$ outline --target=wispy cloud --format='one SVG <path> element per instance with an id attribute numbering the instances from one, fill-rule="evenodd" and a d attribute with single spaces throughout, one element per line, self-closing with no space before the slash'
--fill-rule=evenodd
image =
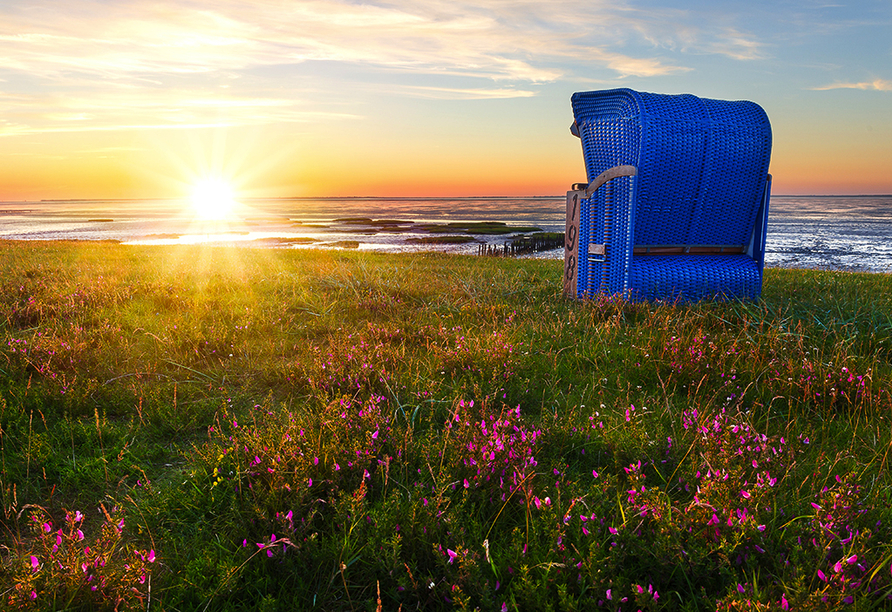
<path id="1" fill-rule="evenodd" d="M 727 56 L 733 59 L 745 61 L 762 59 L 766 57 L 765 49 L 766 45 L 749 34 L 744 33 L 732 28 L 727 28 L 720 35 L 706 44 L 705 48 L 710 52 Z"/>
<path id="2" fill-rule="evenodd" d="M 522 90 L 507 88 L 481 89 L 468 89 L 422 86 L 409 86 L 402 89 L 409 95 L 425 98 L 453 100 L 492 99 L 502 99 L 532 97 L 537 93 L 530 90 Z"/>
<path id="3" fill-rule="evenodd" d="M 714 37 L 687 12 L 652 8 L 645 10 L 606 0 L 557 0 L 551 3 L 528 0 L 400 0 L 356 3 L 349 0 L 305 0 L 286 3 L 270 0 L 163 0 L 147 3 L 136 0 L 75 0 L 62 4 L 19 3 L 0 5 L 0 78 L 9 92 L 28 92 L 28 106 L 0 97 L 0 113 L 16 124 L 6 126 L 6 133 L 39 130 L 109 129 L 137 125 L 165 127 L 268 122 L 299 122 L 329 113 L 356 116 L 356 111 L 336 109 L 316 91 L 316 82 L 302 79 L 299 67 L 315 61 L 368 70 L 360 77 L 370 82 L 390 82 L 395 89 L 409 77 L 418 77 L 426 85 L 407 90 L 418 96 L 464 99 L 525 97 L 537 94 L 533 85 L 599 74 L 602 78 L 651 77 L 685 72 L 690 69 L 660 52 L 679 48 L 743 59 L 760 58 L 760 43 L 734 28 Z M 462 79 L 461 85 L 435 83 L 445 77 Z"/>
<path id="4" fill-rule="evenodd" d="M 6 58 L 5 67 L 44 78 L 78 78 L 145 79 L 160 75 L 237 71 L 254 67 L 315 60 L 363 63 L 434 73 L 445 71 L 536 82 L 558 79 L 562 71 L 546 65 L 555 58 L 593 59 L 585 55 L 596 38 L 603 53 L 621 53 L 610 46 L 642 23 L 641 13 L 618 15 L 612 4 L 600 0 L 547 3 L 495 0 L 474 3 L 415 0 L 379 5 L 328 0 L 312 0 L 290 3 L 231 0 L 220 2 L 130 2 L 100 3 L 87 0 L 75 0 L 64 7 L 0 9 L 0 46 Z"/>
<path id="5" fill-rule="evenodd" d="M 864 90 L 887 91 L 892 91 L 892 80 L 876 79 L 872 81 L 853 83 L 838 83 L 812 88 L 818 91 L 825 91 L 839 89 L 855 89 Z"/>
<path id="6" fill-rule="evenodd" d="M 4 118 L 0 123 L 0 136 L 13 136 L 37 133 L 108 131 L 132 129 L 151 130 L 182 129 L 307 122 L 329 119 L 343 120 L 356 119 L 358 115 L 336 110 L 319 110 L 292 99 L 241 96 L 199 91 L 159 90 L 148 96 L 143 90 L 131 88 L 111 89 L 96 95 L 79 94 L 64 96 L 53 93 L 37 93 L 30 95 L 0 96 L 0 105 Z"/>

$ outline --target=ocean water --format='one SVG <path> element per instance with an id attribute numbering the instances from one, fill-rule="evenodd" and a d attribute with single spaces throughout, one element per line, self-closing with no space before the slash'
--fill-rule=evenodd
<path id="1" fill-rule="evenodd" d="M 242 201 L 229 221 L 198 220 L 185 200 L 128 200 L 0 202 L 0 240 L 113 240 L 128 244 L 172 244 L 201 243 L 288 248 L 345 248 L 397 252 L 428 250 L 474 254 L 481 243 L 499 247 L 513 235 L 476 236 L 473 243 L 444 245 L 420 244 L 417 239 L 433 236 L 422 225 L 461 222 L 498 221 L 510 227 L 533 226 L 545 231 L 564 231 L 564 197 L 517 198 L 407 198 L 259 199 Z M 765 265 L 777 267 L 799 267 L 892 273 L 892 196 L 773 196 L 771 201 Z M 534 256 L 562 258 L 561 249 L 555 249 Z M 397 224 L 379 224 L 382 220 L 401 222 Z"/>
<path id="2" fill-rule="evenodd" d="M 778 267 L 801 267 L 891 273 L 892 269 L 892 196 L 775 196 L 771 198 L 766 246 L 766 265 Z"/>

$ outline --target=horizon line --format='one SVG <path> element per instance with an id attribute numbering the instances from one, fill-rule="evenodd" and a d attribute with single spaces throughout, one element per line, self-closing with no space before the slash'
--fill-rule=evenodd
<path id="1" fill-rule="evenodd" d="M 252 201 L 275 200 L 334 200 L 357 199 L 380 200 L 444 200 L 467 199 L 564 199 L 566 195 L 487 195 L 465 196 L 396 196 L 374 195 L 310 196 L 258 196 L 241 198 L 237 200 Z M 190 196 L 166 196 L 160 197 L 102 198 L 45 198 L 36 200 L 26 199 L 0 200 L 0 204 L 45 203 L 80 202 L 132 202 L 156 200 L 167 201 L 188 200 Z M 772 194 L 771 198 L 786 197 L 813 197 L 817 198 L 832 197 L 892 197 L 892 193 L 829 194 L 790 193 L 786 194 Z"/>

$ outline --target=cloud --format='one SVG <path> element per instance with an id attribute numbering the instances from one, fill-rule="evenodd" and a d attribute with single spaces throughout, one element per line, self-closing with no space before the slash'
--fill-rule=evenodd
<path id="1" fill-rule="evenodd" d="M 837 83 L 813 88 L 813 90 L 820 91 L 825 91 L 839 89 L 855 89 L 864 90 L 887 91 L 892 91 L 892 80 L 876 79 L 872 81 L 855 83 Z"/>
<path id="2" fill-rule="evenodd" d="M 763 50 L 765 45 L 748 35 L 733 28 L 726 28 L 718 38 L 704 45 L 705 49 L 712 53 L 721 54 L 736 60 L 746 61 L 764 59 L 766 56 Z"/>
<path id="3" fill-rule="evenodd" d="M 137 129 L 144 130 L 161 130 L 311 122 L 329 119 L 340 120 L 357 119 L 357 114 L 339 111 L 335 108 L 320 110 L 294 99 L 241 96 L 200 91 L 160 90 L 148 95 L 142 90 L 130 88 L 113 88 L 97 96 L 77 95 L 40 94 L 9 96 L 0 96 L 0 110 L 4 119 L 0 123 L 0 137 L 39 133 L 64 133 Z"/>
<path id="4" fill-rule="evenodd" d="M 640 59 L 614 54 L 604 56 L 607 66 L 618 73 L 622 77 L 632 76 L 643 77 L 650 77 L 668 74 L 688 71 L 688 68 L 677 66 L 668 66 L 663 64 L 660 60 L 654 59 Z"/>
<path id="5" fill-rule="evenodd" d="M 728 27 L 718 35 L 689 12 L 649 7 L 645 10 L 606 0 L 474 0 L 400 0 L 356 2 L 349 0 L 163 0 L 148 3 L 137 0 L 71 0 L 65 4 L 17 3 L 0 5 L 0 79 L 8 92 L 27 93 L 33 103 L 24 106 L 0 97 L 0 113 L 15 123 L 15 131 L 7 124 L 5 133 L 34 130 L 109 129 L 134 126 L 239 125 L 266 122 L 301 122 L 328 115 L 356 117 L 356 110 L 333 105 L 347 103 L 343 96 L 333 100 L 332 94 L 374 83 L 419 96 L 464 99 L 527 97 L 539 92 L 530 85 L 553 83 L 561 79 L 651 77 L 686 72 L 689 68 L 660 54 L 665 49 L 686 49 L 744 59 L 760 58 L 761 45 L 747 34 Z M 337 76 L 339 68 L 351 76 Z"/>
<path id="6" fill-rule="evenodd" d="M 422 86 L 408 86 L 403 89 L 409 95 L 426 98 L 452 100 L 493 99 L 502 99 L 532 97 L 536 95 L 535 91 L 506 88 L 490 89 L 468 89 Z"/>
<path id="7" fill-rule="evenodd" d="M 592 60 L 585 55 L 592 35 L 603 41 L 601 49 L 619 55 L 608 47 L 637 26 L 640 16 L 621 18 L 611 4 L 599 0 L 547 3 L 495 0 L 471 3 L 413 0 L 379 5 L 332 0 L 310 0 L 288 3 L 267 1 L 225 0 L 218 2 L 129 2 L 101 3 L 90 0 L 74 0 L 64 7 L 0 9 L 0 53 L 6 57 L 5 67 L 39 77 L 63 80 L 67 77 L 141 80 L 166 75 L 185 75 L 242 70 L 291 62 L 319 60 L 365 64 L 427 73 L 466 73 L 489 78 L 546 82 L 560 78 L 562 70 L 546 66 L 554 59 Z"/>

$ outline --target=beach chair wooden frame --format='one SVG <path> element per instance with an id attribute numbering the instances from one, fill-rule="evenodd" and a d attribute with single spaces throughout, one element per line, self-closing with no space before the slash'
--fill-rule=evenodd
<path id="1" fill-rule="evenodd" d="M 771 179 L 768 170 L 772 140 L 770 124 L 765 111 L 754 102 L 713 100 L 689 95 L 664 95 L 617 89 L 576 93 L 571 97 L 575 122 L 570 130 L 581 139 L 588 183 L 575 184 L 567 194 L 567 210 L 564 277 L 564 294 L 578 298 L 620 294 L 630 300 L 758 299 L 761 291 Z"/>

